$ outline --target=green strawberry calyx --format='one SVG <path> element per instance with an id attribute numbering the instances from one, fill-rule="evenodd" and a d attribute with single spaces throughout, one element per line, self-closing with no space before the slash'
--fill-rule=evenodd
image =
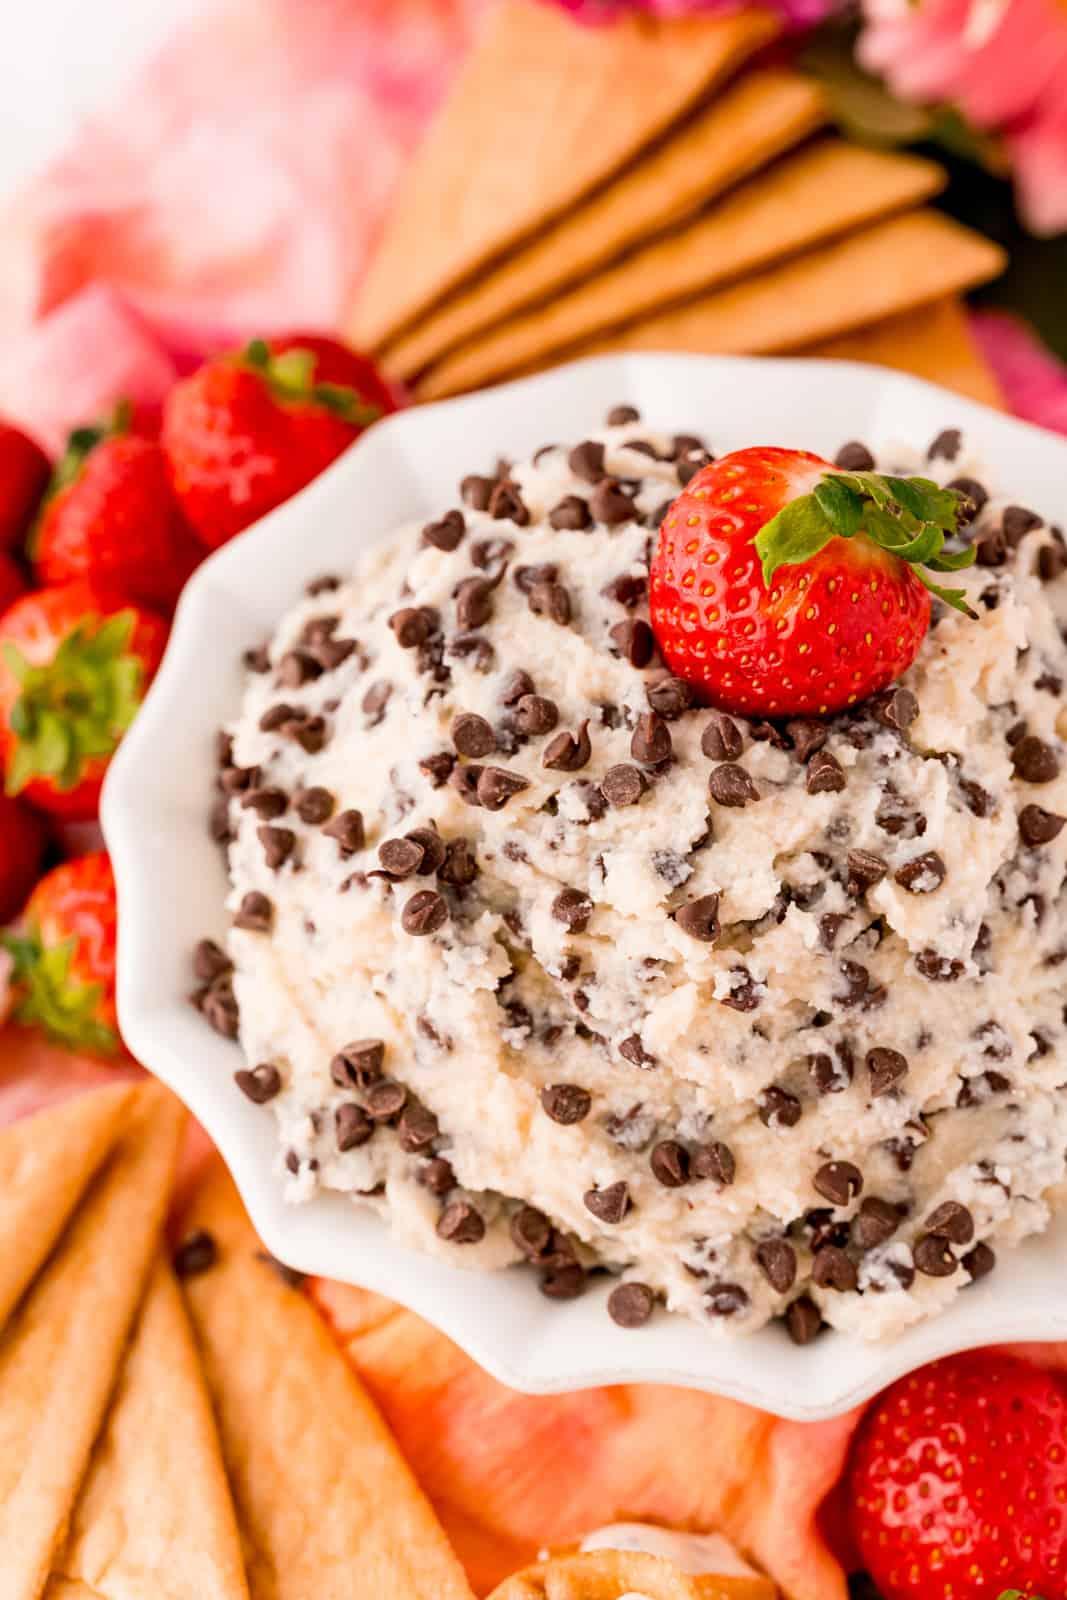
<path id="1" fill-rule="evenodd" d="M 274 356 L 265 340 L 255 339 L 248 344 L 243 353 L 243 360 L 266 379 L 273 394 L 284 403 L 301 403 L 318 405 L 355 427 L 367 427 L 382 416 L 381 409 L 363 399 L 355 389 L 341 384 L 314 381 L 315 356 L 313 351 L 298 346 Z"/>
<path id="2" fill-rule="evenodd" d="M 803 563 L 813 558 L 835 537 L 850 539 L 859 536 L 909 564 L 931 594 L 973 619 L 965 590 L 941 587 L 929 574 L 961 571 L 973 564 L 977 553 L 973 545 L 956 552 L 945 551 L 946 537 L 957 533 L 963 495 L 920 477 L 901 478 L 872 472 L 827 472 L 812 493 L 795 498 L 761 529 L 754 543 L 761 560 L 764 581 L 768 586 L 779 566 Z"/>
<path id="3" fill-rule="evenodd" d="M 132 420 L 132 406 L 128 400 L 120 399 L 115 405 L 110 416 L 96 423 L 84 425 L 73 430 L 68 436 L 66 448 L 54 467 L 46 498 L 52 498 L 77 479 L 88 457 L 96 447 L 107 439 L 124 435 L 129 432 Z"/>
<path id="4" fill-rule="evenodd" d="M 45 945 L 38 930 L 32 928 L 25 932 L 0 934 L 0 945 L 11 955 L 14 965 L 13 979 L 18 999 L 14 1014 L 19 1023 L 39 1026 L 53 1038 L 69 1048 L 90 1050 L 98 1054 L 113 1054 L 119 1047 L 117 1031 L 99 1018 L 103 990 L 101 984 L 82 982 L 71 974 L 71 965 L 77 950 L 77 939 L 73 937 L 53 945 Z"/>
<path id="5" fill-rule="evenodd" d="M 33 778 L 49 779 L 60 792 L 69 792 L 80 782 L 85 764 L 92 759 L 110 757 L 134 717 L 141 701 L 143 665 L 129 649 L 136 622 L 135 612 L 125 609 L 105 619 L 85 616 L 60 643 L 52 660 L 42 665 L 31 664 L 11 641 L 3 643 L 3 662 L 20 687 L 8 720 L 13 739 L 6 780 L 7 793 L 18 794 Z"/>

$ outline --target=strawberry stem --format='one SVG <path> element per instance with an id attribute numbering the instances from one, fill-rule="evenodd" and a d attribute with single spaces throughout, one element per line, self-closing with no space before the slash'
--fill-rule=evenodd
<path id="1" fill-rule="evenodd" d="M 355 389 L 340 384 L 314 381 L 315 352 L 302 347 L 294 347 L 277 355 L 272 354 L 266 340 L 254 339 L 244 350 L 244 361 L 264 377 L 274 395 L 283 403 L 309 403 L 327 410 L 354 426 L 362 428 L 379 419 L 382 414 L 380 408 L 364 400 Z"/>
<path id="2" fill-rule="evenodd" d="M 920 477 L 902 478 L 867 472 L 829 472 L 810 494 L 795 498 L 761 529 L 754 543 L 761 560 L 764 582 L 768 587 L 778 567 L 808 562 L 834 538 L 863 538 L 910 565 L 921 582 L 934 595 L 969 617 L 975 617 L 963 590 L 939 586 L 929 574 L 959 571 L 973 564 L 976 554 L 974 545 L 958 552 L 945 551 L 945 539 L 957 533 L 962 495 Z"/>
<path id="3" fill-rule="evenodd" d="M 128 651 L 136 620 L 133 610 L 123 610 L 106 619 L 86 617 L 63 639 L 50 663 L 32 665 L 10 641 L 3 645 L 4 664 L 20 684 L 20 692 L 9 717 L 15 740 L 6 778 L 7 793 L 16 795 L 34 778 L 49 778 L 61 792 L 75 788 L 81 778 L 85 762 L 93 758 L 110 756 L 133 719 L 140 704 L 143 670 L 141 661 Z"/>
<path id="4" fill-rule="evenodd" d="M 40 1026 L 52 1037 L 71 1049 L 87 1049 L 99 1054 L 113 1054 L 118 1048 L 118 1036 L 114 1028 L 98 1019 L 103 986 L 96 983 L 84 983 L 71 975 L 71 963 L 76 953 L 77 940 L 73 937 L 53 946 L 45 946 L 38 930 L 32 929 L 27 934 L 0 933 L 0 945 L 8 951 L 14 962 L 14 984 L 20 996 L 14 1013 L 16 1020 L 24 1024 Z"/>

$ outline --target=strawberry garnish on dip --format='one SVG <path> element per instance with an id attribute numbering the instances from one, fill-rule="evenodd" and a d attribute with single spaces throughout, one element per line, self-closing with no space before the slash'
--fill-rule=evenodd
<path id="1" fill-rule="evenodd" d="M 651 567 L 650 605 L 653 628 L 663 657 L 673 673 L 693 686 L 708 702 L 737 714 L 773 717 L 839 712 L 887 687 L 912 664 L 930 623 L 931 595 L 970 615 L 964 591 L 940 587 L 933 577 L 967 567 L 975 558 L 974 547 L 950 553 L 944 543 L 957 529 L 961 496 L 926 479 L 842 471 L 809 452 L 761 446 L 731 453 L 701 469 L 667 512 Z"/>

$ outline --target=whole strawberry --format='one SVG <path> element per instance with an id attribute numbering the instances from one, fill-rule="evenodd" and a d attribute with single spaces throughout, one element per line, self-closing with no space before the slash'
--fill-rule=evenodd
<path id="1" fill-rule="evenodd" d="M 0 617 L 0 747 L 8 795 L 22 795 L 39 808 L 64 819 L 89 819 L 97 814 L 100 790 L 108 762 L 136 712 L 161 659 L 168 632 L 167 623 L 156 614 L 80 582 L 24 595 Z"/>
<path id="2" fill-rule="evenodd" d="M 1011 1588 L 1057 1600 L 1067 1594 L 1067 1390 L 1056 1377 L 1008 1356 L 983 1350 L 936 1362 L 892 1386 L 869 1410 L 854 1440 L 847 1483 L 852 1531 L 864 1562 L 884 1600 L 988 1600 Z"/>
<path id="3" fill-rule="evenodd" d="M 115 1002 L 117 915 L 114 881 L 108 855 L 100 851 L 62 864 L 42 878 L 27 903 L 19 925 L 5 935 L 2 942 L 14 959 L 15 1019 L 23 1024 L 41 1026 L 52 1038 L 71 1048 L 112 1055 L 119 1047 Z"/>
<path id="4" fill-rule="evenodd" d="M 309 483 L 373 421 L 397 407 L 393 391 L 369 361 L 334 340 L 314 335 L 295 334 L 266 341 L 253 341 L 244 351 L 216 358 L 174 388 L 166 403 L 162 435 L 173 488 L 188 522 L 206 546 L 216 548 Z"/>
<path id="5" fill-rule="evenodd" d="M 35 882 L 46 842 L 45 826 L 41 818 L 20 801 L 0 793 L 0 922 L 7 922 L 19 912 Z"/>
<path id="6" fill-rule="evenodd" d="M 170 488 L 165 459 L 157 441 L 130 431 L 130 408 L 120 404 L 108 424 L 75 430 L 52 477 L 45 503 L 29 544 L 38 580 L 47 586 L 83 578 L 169 612 L 203 552 L 184 525 Z"/>
<path id="7" fill-rule="evenodd" d="M 29 436 L 13 425 L 0 420 L 0 551 L 17 550 L 32 520 L 49 479 L 51 466 L 47 456 Z"/>
<path id="8" fill-rule="evenodd" d="M 931 592 L 967 611 L 963 591 L 938 588 L 928 573 L 958 570 L 974 561 L 973 547 L 951 555 L 943 544 L 957 526 L 959 496 L 926 480 L 842 472 L 812 453 L 776 448 L 748 448 L 723 457 L 698 472 L 667 512 L 651 567 L 650 602 L 653 629 L 666 663 L 709 702 L 737 714 L 770 717 L 834 713 L 883 689 L 911 665 L 929 625 Z"/>

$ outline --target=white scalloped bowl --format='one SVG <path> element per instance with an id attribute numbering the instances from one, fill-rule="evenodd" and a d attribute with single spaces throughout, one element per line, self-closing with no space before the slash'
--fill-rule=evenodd
<path id="1" fill-rule="evenodd" d="M 947 1312 L 881 1347 L 830 1332 L 805 1349 L 794 1346 L 779 1325 L 733 1339 L 679 1316 L 660 1313 L 641 1331 L 620 1330 L 605 1314 L 607 1284 L 568 1304 L 550 1303 L 524 1271 L 478 1274 L 435 1261 L 394 1243 L 380 1220 L 336 1193 L 290 1207 L 272 1173 L 275 1123 L 234 1088 L 239 1048 L 214 1034 L 188 1004 L 190 952 L 198 937 L 224 934 L 225 870 L 206 830 L 214 732 L 239 706 L 242 650 L 261 642 L 312 575 L 350 568 L 359 552 L 409 520 L 427 518 L 452 502 L 458 476 L 502 457 L 525 457 L 548 437 L 578 438 L 600 424 L 610 405 L 629 402 L 657 429 L 706 432 L 717 450 L 780 441 L 828 454 L 848 438 L 926 442 L 945 424 L 964 427 L 997 481 L 1051 518 L 1067 516 L 1067 442 L 908 376 L 850 363 L 644 355 L 593 359 L 472 396 L 401 413 L 376 426 L 310 487 L 210 558 L 184 593 L 162 670 L 113 764 L 104 796 L 103 821 L 117 876 L 121 917 L 118 994 L 122 1030 L 132 1051 L 182 1098 L 219 1145 L 268 1250 L 295 1268 L 364 1286 L 401 1302 L 434 1323 L 496 1377 L 521 1391 L 550 1392 L 631 1381 L 673 1383 L 724 1394 L 786 1416 L 812 1420 L 843 1412 L 906 1371 L 944 1353 L 1000 1341 L 1067 1338 L 1067 1214 L 1045 1234 L 1004 1255 L 994 1275 L 960 1295 Z"/>

